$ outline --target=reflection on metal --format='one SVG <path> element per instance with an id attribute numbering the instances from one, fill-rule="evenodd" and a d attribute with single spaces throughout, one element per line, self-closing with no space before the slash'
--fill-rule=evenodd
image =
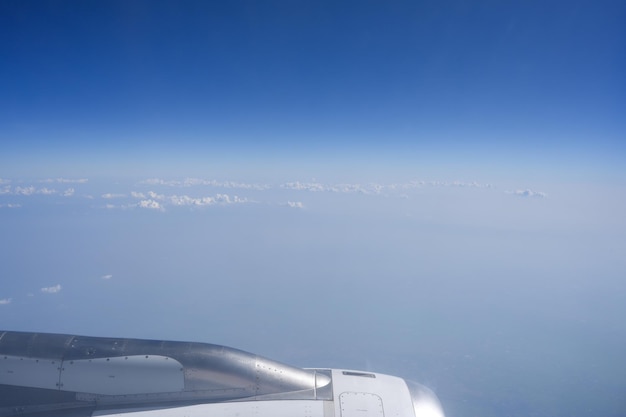
<path id="1" fill-rule="evenodd" d="M 0 384 L 24 387 L 114 395 L 182 391 L 184 387 L 183 370 L 182 366 L 178 361 L 162 356 L 154 356 L 140 355 L 120 357 L 87 359 L 66 361 L 60 360 L 41 359 L 6 355 L 0 358 Z"/>
<path id="2" fill-rule="evenodd" d="M 67 391 L 84 392 L 97 394 L 112 395 L 171 392 L 179 392 L 184 390 L 184 377 L 182 364 L 172 358 L 155 355 L 133 355 L 123 357 L 101 358 L 65 361 L 62 368 L 60 379 L 60 389 Z"/>
<path id="3" fill-rule="evenodd" d="M 122 414 L 126 417 L 155 416 L 272 417 L 383 417 L 385 413 L 398 417 L 443 417 L 440 405 L 431 390 L 418 385 L 407 385 L 402 379 L 381 374 L 323 369 L 301 369 L 228 347 L 200 343 L 87 337 L 67 335 L 0 331 L 0 417 L 16 416 L 29 417 L 86 417 Z"/>
<path id="4" fill-rule="evenodd" d="M 415 415 L 422 417 L 445 417 L 444 415 L 442 406 L 434 392 L 428 388 L 412 381 L 405 381 L 408 387 L 411 395 Z"/>

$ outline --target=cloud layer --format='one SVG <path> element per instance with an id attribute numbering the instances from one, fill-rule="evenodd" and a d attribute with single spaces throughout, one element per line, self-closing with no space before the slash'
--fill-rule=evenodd
<path id="1" fill-rule="evenodd" d="M 57 285 L 49 287 L 44 287 L 39 290 L 44 293 L 54 294 L 60 292 L 62 288 L 60 284 L 57 284 Z"/>
<path id="2" fill-rule="evenodd" d="M 521 190 L 509 191 L 508 193 L 512 194 L 519 197 L 534 198 L 546 198 L 547 194 L 543 192 L 534 191 L 529 189 L 524 189 L 526 190 Z"/>
<path id="3" fill-rule="evenodd" d="M 211 179 L 189 178 L 174 180 L 151 178 L 127 185 L 116 183 L 97 185 L 110 188 L 99 192 L 90 190 L 95 186 L 85 179 L 50 178 L 28 182 L 24 180 L 0 179 L 0 209 L 12 209 L 44 204 L 64 204 L 75 201 L 87 203 L 87 208 L 124 209 L 141 209 L 164 212 L 170 209 L 211 207 L 212 206 L 231 206 L 255 203 L 272 206 L 287 206 L 293 208 L 305 208 L 300 196 L 304 193 L 315 195 L 356 194 L 374 197 L 378 196 L 407 199 L 417 196 L 424 198 L 423 190 L 434 189 L 481 189 L 500 193 L 495 186 L 489 183 L 481 183 L 474 181 L 437 181 L 415 180 L 393 183 L 327 183 L 316 181 L 292 181 L 273 184 L 251 183 L 235 181 L 220 181 Z M 546 198 L 547 193 L 521 188 L 514 191 L 504 191 L 509 195 L 532 198 Z M 60 189 L 40 184 L 72 184 L 72 187 Z M 170 192 L 174 189 L 179 189 L 185 192 Z"/>

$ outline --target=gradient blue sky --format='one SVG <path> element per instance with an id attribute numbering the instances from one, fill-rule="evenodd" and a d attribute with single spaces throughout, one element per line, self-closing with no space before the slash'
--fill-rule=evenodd
<path id="1" fill-rule="evenodd" d="M 277 157 L 281 159 L 332 154 L 388 157 L 392 160 L 409 155 L 405 162 L 439 159 L 436 163 L 463 158 L 477 165 L 497 159 L 507 165 L 521 158 L 523 162 L 544 158 L 544 166 L 591 159 L 598 167 L 615 169 L 623 163 L 626 100 L 625 7 L 622 1 L 438 2 L 351 2 L 287 1 L 277 2 L 127 1 L 4 1 L 0 3 L 0 130 L 5 166 L 18 155 L 81 159 L 144 155 L 147 151 L 155 158 L 178 155 Z"/>
<path id="2" fill-rule="evenodd" d="M 450 417 L 479 416 L 622 417 L 626 408 L 626 325 L 626 140 L 626 3 L 619 1 L 207 2 L 178 1 L 0 1 L 0 329 L 200 341 L 230 345 L 299 366 L 340 367 L 378 371 L 424 382 L 438 392 Z"/>

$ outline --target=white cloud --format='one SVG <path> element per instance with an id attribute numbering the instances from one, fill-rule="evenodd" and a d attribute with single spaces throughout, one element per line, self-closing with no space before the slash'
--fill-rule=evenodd
<path id="1" fill-rule="evenodd" d="M 162 210 L 168 205 L 183 207 L 184 206 L 206 206 L 218 204 L 228 205 L 238 203 L 245 203 L 249 202 L 247 198 L 243 198 L 236 196 L 231 196 L 227 194 L 217 194 L 214 196 L 193 197 L 188 195 L 166 195 L 157 193 L 153 191 L 148 191 L 147 193 L 132 191 L 131 196 L 141 200 L 137 205 L 138 207 L 156 209 Z"/>
<path id="2" fill-rule="evenodd" d="M 140 184 L 153 185 L 174 185 L 178 182 L 174 181 L 167 181 L 160 179 L 156 178 L 152 178 L 150 179 L 144 180 L 140 182 Z"/>
<path id="3" fill-rule="evenodd" d="M 202 185 L 210 185 L 216 187 L 228 188 L 245 189 L 260 190 L 258 191 L 266 190 L 271 188 L 271 186 L 264 184 L 252 184 L 236 182 L 231 181 L 219 182 L 212 180 Z"/>
<path id="4" fill-rule="evenodd" d="M 305 182 L 298 181 L 281 183 L 270 185 L 196 178 L 187 178 L 180 180 L 168 180 L 157 178 L 153 178 L 140 182 L 147 188 L 134 191 L 121 189 L 99 195 L 103 200 L 98 207 L 109 209 L 132 209 L 141 208 L 164 211 L 172 207 L 197 207 L 217 205 L 229 205 L 253 202 L 250 197 L 233 195 L 233 193 L 257 195 L 264 190 L 280 191 L 283 196 L 277 202 L 273 193 L 264 193 L 270 204 L 286 206 L 294 208 L 305 208 L 296 194 L 300 192 L 350 194 L 404 198 L 409 198 L 421 189 L 433 187 L 468 188 L 490 188 L 491 184 L 485 184 L 474 181 L 432 181 L 416 180 L 394 183 L 325 183 L 313 178 Z M 74 179 L 53 178 L 30 183 L 25 181 L 13 181 L 13 185 L 9 185 L 8 181 L 0 182 L 0 196 L 5 195 L 25 196 L 44 195 L 58 198 L 74 196 L 76 192 L 73 187 L 62 190 L 55 190 L 52 186 L 40 183 L 85 183 L 88 179 Z M 509 193 L 527 197 L 546 197 L 545 193 L 528 190 L 509 191 Z M 12 205 L 0 201 L 0 208 L 19 207 L 16 203 Z M 179 193 L 169 193 L 173 189 L 164 187 L 179 187 Z M 203 189 L 198 187 L 216 187 L 213 192 Z M 85 199 L 94 197 L 81 194 Z"/>
<path id="5" fill-rule="evenodd" d="M 224 205 L 240 203 L 246 203 L 249 201 L 245 198 L 241 198 L 237 196 L 230 197 L 228 194 L 218 194 L 214 197 L 207 196 L 203 197 L 191 197 L 187 195 L 172 195 L 167 198 L 172 205 L 179 206 L 205 206 L 217 204 L 222 204 Z"/>
<path id="6" fill-rule="evenodd" d="M 54 189 L 49 189 L 44 187 L 36 191 L 39 194 L 48 195 L 52 195 L 57 193 L 58 192 Z"/>
<path id="7" fill-rule="evenodd" d="M 165 195 L 161 194 L 157 194 L 156 192 L 150 191 L 149 190 L 148 195 L 151 199 L 158 200 L 163 200 L 165 199 Z"/>
<path id="8" fill-rule="evenodd" d="M 12 299 L 10 298 L 6 298 L 4 299 L 0 299 L 0 305 L 7 305 L 11 303 L 12 301 Z"/>
<path id="9" fill-rule="evenodd" d="M 142 200 L 136 205 L 141 208 L 142 208 L 158 210 L 163 210 L 163 209 L 162 205 L 158 202 L 154 200 L 148 199 L 150 200 Z"/>
<path id="10" fill-rule="evenodd" d="M 114 275 L 108 274 L 106 275 L 101 276 L 101 279 L 106 280 L 110 280 L 113 276 Z"/>
<path id="11" fill-rule="evenodd" d="M 280 188 L 295 190 L 318 192 L 352 193 L 356 192 L 363 193 L 369 193 L 368 190 L 359 184 L 348 184 L 346 183 L 342 184 L 326 185 L 321 183 L 315 182 L 302 183 L 302 182 L 297 181 L 282 184 Z"/>
<path id="12" fill-rule="evenodd" d="M 211 197 L 193 198 L 189 196 L 185 195 L 180 196 L 176 195 L 168 197 L 171 203 L 176 206 L 202 206 L 211 205 L 216 203 L 215 199 Z"/>
<path id="13" fill-rule="evenodd" d="M 543 192 L 538 192 L 528 189 L 524 190 L 520 190 L 512 191 L 507 192 L 517 196 L 531 198 L 543 198 L 547 197 L 547 194 Z"/>
<path id="14" fill-rule="evenodd" d="M 76 179 L 56 178 L 47 178 L 49 179 L 44 179 L 38 182 L 45 183 L 73 183 L 80 184 L 87 183 L 89 179 Z"/>
<path id="15" fill-rule="evenodd" d="M 215 200 L 221 203 L 227 204 L 231 204 L 233 202 L 227 194 L 217 194 L 215 198 Z"/>
<path id="16" fill-rule="evenodd" d="M 134 191 L 131 191 L 130 194 L 133 198 L 137 198 L 143 200 L 147 199 L 154 200 L 165 200 L 166 196 L 162 194 L 158 194 L 153 191 L 149 191 L 146 193 L 142 193 Z"/>
<path id="17" fill-rule="evenodd" d="M 36 188 L 32 185 L 27 187 L 15 187 L 13 191 L 7 186 L 0 190 L 0 194 L 9 194 L 26 196 L 30 196 L 35 194 L 46 195 L 50 196 L 53 195 L 58 195 L 59 193 L 56 189 L 52 188 L 42 187 L 44 188 Z M 75 191 L 73 188 L 68 188 L 60 194 L 63 196 L 68 197 L 73 195 Z"/>
<path id="18" fill-rule="evenodd" d="M 367 189 L 359 184 L 338 184 L 327 187 L 329 191 L 339 193 L 353 193 L 370 194 L 373 192 Z"/>
<path id="19" fill-rule="evenodd" d="M 367 185 L 345 183 L 333 184 L 324 184 L 317 182 L 290 182 L 282 184 L 280 187 L 284 189 L 303 191 L 320 192 L 349 193 L 357 193 L 373 195 L 381 194 L 383 192 L 393 192 L 404 191 L 412 189 L 421 188 L 425 186 L 436 187 L 478 188 L 491 188 L 491 184 L 482 184 L 477 182 L 449 181 L 432 181 L 428 182 L 421 180 L 413 180 L 405 183 L 385 184 L 372 183 Z"/>
<path id="20" fill-rule="evenodd" d="M 22 207 L 21 204 L 8 203 L 6 204 L 0 204 L 0 208 L 18 208 Z"/>
<path id="21" fill-rule="evenodd" d="M 382 185 L 375 185 L 378 190 L 382 190 L 386 188 L 392 190 L 405 190 L 409 189 L 420 188 L 426 185 L 426 181 L 420 180 L 413 180 L 406 183 L 394 184 L 386 185 L 388 186 Z"/>
<path id="22" fill-rule="evenodd" d="M 232 181 L 224 181 L 210 180 L 195 178 L 186 178 L 182 181 L 172 180 L 165 180 L 157 178 L 152 178 L 140 182 L 140 184 L 176 187 L 208 186 L 214 187 L 227 188 L 252 189 L 255 190 L 265 190 L 271 188 L 269 185 L 263 184 L 257 184 L 243 183 Z"/>
<path id="23" fill-rule="evenodd" d="M 34 186 L 24 187 L 19 187 L 19 186 L 15 188 L 14 193 L 14 194 L 21 195 L 31 195 L 35 193 L 36 191 L 35 187 Z"/>
<path id="24" fill-rule="evenodd" d="M 8 180 L 6 179 L 0 178 L 0 184 L 8 184 L 12 181 L 10 180 Z"/>
<path id="25" fill-rule="evenodd" d="M 491 184 L 483 184 L 473 181 L 474 182 L 452 181 L 430 181 L 429 185 L 436 187 L 449 187 L 472 188 L 492 188 Z"/>
<path id="26" fill-rule="evenodd" d="M 49 287 L 45 287 L 41 288 L 41 292 L 47 293 L 51 293 L 51 294 L 60 292 L 61 290 L 61 286 L 62 285 L 58 284 L 55 286 Z"/>
<path id="27" fill-rule="evenodd" d="M 286 183 L 281 185 L 281 188 L 296 190 L 315 191 L 328 191 L 327 187 L 320 183 L 302 183 L 298 181 Z"/>

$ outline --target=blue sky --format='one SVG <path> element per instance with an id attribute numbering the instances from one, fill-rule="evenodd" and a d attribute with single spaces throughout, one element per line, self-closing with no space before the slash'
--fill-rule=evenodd
<path id="1" fill-rule="evenodd" d="M 476 2 L 346 2 L 0 1 L 0 325 L 2 329 L 199 341 L 226 344 L 300 366 L 341 367 L 384 372 L 423 382 L 437 390 L 449 416 L 622 416 L 624 411 L 626 329 L 624 323 L 626 224 L 626 118 L 626 7 L 622 1 Z"/>
<path id="2" fill-rule="evenodd" d="M 507 152 L 550 155 L 552 163 L 564 149 L 594 157 L 599 166 L 608 155 L 623 154 L 625 89 L 623 2 L 394 2 L 385 6 L 375 2 L 106 2 L 2 2 L 1 70 L 0 135 L 8 153 L 53 152 L 83 152 L 82 158 L 96 158 L 104 151 L 166 152 L 182 148 L 208 154 L 301 154 L 334 152 L 376 154 L 383 149 L 394 156 L 432 151 L 431 158 L 467 153 L 479 164 L 490 158 L 508 159 Z"/>

